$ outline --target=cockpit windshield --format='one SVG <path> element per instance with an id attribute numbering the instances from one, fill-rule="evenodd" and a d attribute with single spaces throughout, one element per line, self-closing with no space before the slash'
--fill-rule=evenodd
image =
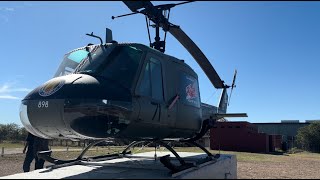
<path id="1" fill-rule="evenodd" d="M 138 67 L 142 57 L 143 51 L 135 47 L 127 45 L 110 45 L 108 46 L 100 45 L 93 48 L 92 47 L 89 51 L 84 49 L 79 49 L 70 53 L 65 55 L 64 60 L 58 70 L 55 76 L 59 76 L 64 75 L 70 73 L 89 74 L 95 76 L 99 76 L 104 78 L 115 82 L 127 88 L 131 88 L 134 78 L 137 72 Z"/>
<path id="2" fill-rule="evenodd" d="M 115 81 L 123 86 L 127 88 L 131 88 L 133 80 L 136 74 L 143 52 L 135 47 L 126 45 L 126 46 L 119 45 L 121 46 L 113 46 L 109 47 L 101 46 L 95 53 L 90 53 L 89 57 L 83 64 L 78 66 L 75 73 L 85 73 L 89 74 L 103 77 L 109 80 Z"/>
<path id="3" fill-rule="evenodd" d="M 54 76 L 55 77 L 62 76 L 73 73 L 78 65 L 79 65 L 79 63 L 88 58 L 89 52 L 95 51 L 98 47 L 99 46 L 87 46 L 89 47 L 85 47 L 74 50 L 66 54 L 65 55 L 59 67 Z"/>

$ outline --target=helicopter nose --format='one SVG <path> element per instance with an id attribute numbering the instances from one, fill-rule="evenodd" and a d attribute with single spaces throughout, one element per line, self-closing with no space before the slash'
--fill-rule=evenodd
<path id="1" fill-rule="evenodd" d="M 64 87 L 71 83 L 77 79 L 81 78 L 81 76 L 72 76 L 67 78 L 61 77 L 54 78 L 50 80 L 36 88 L 27 95 L 22 101 L 20 108 L 20 119 L 22 123 L 27 130 L 28 131 L 36 136 L 41 137 L 47 139 L 51 139 L 61 137 L 66 134 L 71 134 L 63 121 L 63 116 L 64 104 L 65 100 L 62 97 Z"/>
<path id="2" fill-rule="evenodd" d="M 23 103 L 21 103 L 19 113 L 21 121 L 23 125 L 26 129 L 27 131 L 36 136 L 46 139 L 50 139 L 52 138 L 44 134 L 40 131 L 39 131 L 31 125 L 27 111 L 27 105 L 26 105 Z"/>
<path id="3" fill-rule="evenodd" d="M 20 109 L 20 117 L 21 121 L 28 131 L 37 136 L 49 139 L 55 138 L 62 139 L 70 138 L 75 139 L 104 138 L 112 136 L 117 134 L 129 124 L 129 117 L 132 110 L 132 101 L 129 91 L 105 80 L 103 80 L 87 75 L 73 74 L 62 77 L 54 78 L 30 92 L 22 101 Z"/>

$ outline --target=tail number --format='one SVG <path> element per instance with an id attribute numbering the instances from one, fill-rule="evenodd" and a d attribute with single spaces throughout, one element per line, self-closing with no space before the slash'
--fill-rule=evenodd
<path id="1" fill-rule="evenodd" d="M 48 101 L 39 101 L 38 104 L 38 108 L 48 108 L 48 104 L 49 106 Z"/>

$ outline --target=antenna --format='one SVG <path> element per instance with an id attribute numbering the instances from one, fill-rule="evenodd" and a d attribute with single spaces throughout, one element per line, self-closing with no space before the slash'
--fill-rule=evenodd
<path id="1" fill-rule="evenodd" d="M 102 46 L 103 42 L 102 39 L 98 36 L 94 35 L 93 32 L 90 34 L 86 34 L 86 35 L 97 38 L 100 40 Z"/>
<path id="2" fill-rule="evenodd" d="M 106 28 L 106 36 L 105 43 L 111 43 L 113 41 L 112 30 L 108 28 Z"/>

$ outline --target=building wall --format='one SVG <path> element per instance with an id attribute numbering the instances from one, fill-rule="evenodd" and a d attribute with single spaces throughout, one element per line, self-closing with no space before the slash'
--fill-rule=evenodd
<path id="1" fill-rule="evenodd" d="M 282 142 L 286 143 L 286 149 L 290 149 L 296 146 L 297 145 L 296 140 L 296 136 L 298 132 L 299 128 L 309 125 L 311 124 L 309 122 L 303 123 L 288 123 L 287 121 L 283 121 L 280 123 L 252 123 L 254 124 L 258 127 L 258 131 L 272 135 L 281 135 L 282 138 L 281 141 Z"/>
<path id="2" fill-rule="evenodd" d="M 269 136 L 264 133 L 258 133 L 258 130 L 256 126 L 247 122 L 217 122 L 214 129 L 213 127 L 210 131 L 210 148 L 213 149 L 218 150 L 218 149 L 230 151 L 259 152 L 265 153 L 269 152 Z"/>
<path id="3" fill-rule="evenodd" d="M 210 149 L 216 149 L 235 151 L 260 152 L 268 152 L 283 148 L 283 142 L 288 149 L 295 147 L 296 143 L 296 137 L 299 128 L 306 126 L 310 124 L 310 122 L 302 123 L 283 121 L 280 123 L 250 123 L 243 121 L 245 122 L 217 122 L 215 128 L 210 129 Z"/>
<path id="4" fill-rule="evenodd" d="M 309 125 L 309 123 L 252 123 L 257 126 L 258 130 L 258 132 L 270 134 L 275 135 L 294 136 L 296 136 L 299 128 Z"/>

